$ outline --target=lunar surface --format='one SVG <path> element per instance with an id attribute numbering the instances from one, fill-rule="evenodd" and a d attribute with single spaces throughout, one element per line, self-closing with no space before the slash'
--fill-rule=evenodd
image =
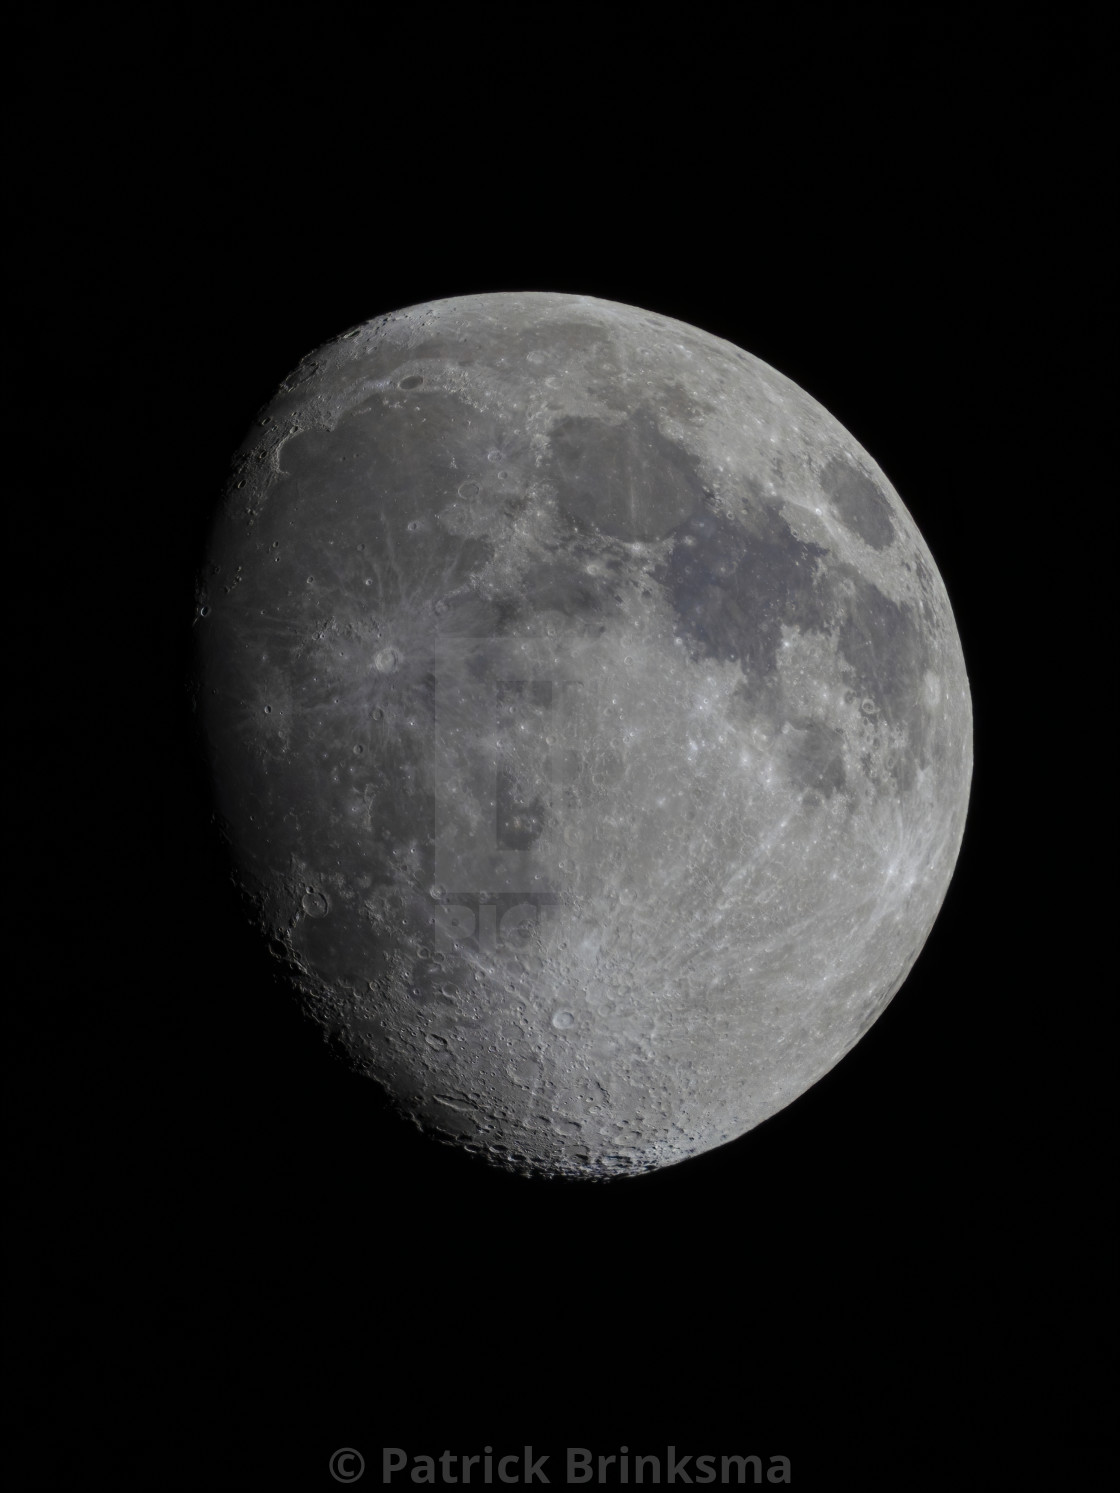
<path id="1" fill-rule="evenodd" d="M 222 825 L 261 928 L 328 1037 L 423 1128 L 515 1171 L 592 1178 L 637 1175 L 737 1138 L 793 1100 L 842 1059 L 894 996 L 920 951 L 945 895 L 963 834 L 971 770 L 971 704 L 962 652 L 944 585 L 913 521 L 879 467 L 820 405 L 770 366 L 715 336 L 647 311 L 579 295 L 515 293 L 463 297 L 406 309 L 355 328 L 306 358 L 265 408 L 237 456 L 196 598 L 197 704 Z"/>

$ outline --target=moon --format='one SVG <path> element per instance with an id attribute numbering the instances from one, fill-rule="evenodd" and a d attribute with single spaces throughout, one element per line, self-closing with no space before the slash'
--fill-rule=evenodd
<path id="1" fill-rule="evenodd" d="M 963 836 L 972 764 L 971 704 L 963 653 L 945 587 L 924 540 L 884 473 L 843 427 L 792 381 L 731 343 L 663 315 L 586 296 L 530 292 L 465 296 L 408 308 L 353 328 L 301 361 L 249 431 L 214 523 L 195 606 L 197 718 L 211 768 L 217 814 L 257 924 L 328 1039 L 423 1129 L 514 1172 L 594 1179 L 631 1176 L 673 1164 L 741 1136 L 798 1097 L 852 1049 L 904 982 L 941 908 Z"/>

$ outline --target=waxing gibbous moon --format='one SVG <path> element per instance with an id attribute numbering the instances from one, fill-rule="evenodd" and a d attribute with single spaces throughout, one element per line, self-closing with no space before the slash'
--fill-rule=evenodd
<path id="1" fill-rule="evenodd" d="M 912 519 L 878 465 L 818 403 L 777 371 L 722 339 L 649 311 L 584 296 L 533 292 L 466 296 L 409 308 L 356 327 L 303 360 L 259 417 L 240 451 L 214 528 L 196 607 L 199 712 L 220 818 L 256 918 L 309 1010 L 347 1056 L 424 1129 L 517 1171 L 596 1179 L 651 1171 L 738 1137 L 803 1093 L 850 1050 L 902 985 L 940 909 L 962 840 L 971 771 L 971 705 L 964 661 L 945 586 Z"/>

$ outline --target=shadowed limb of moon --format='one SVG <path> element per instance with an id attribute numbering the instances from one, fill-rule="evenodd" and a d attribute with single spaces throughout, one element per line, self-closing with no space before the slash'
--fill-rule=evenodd
<path id="1" fill-rule="evenodd" d="M 281 387 L 239 451 L 198 591 L 198 703 L 220 811 L 256 914 L 307 1006 L 342 1050 L 424 1128 L 512 1169 L 594 1179 L 650 1171 L 737 1137 L 791 1101 L 838 1062 L 886 1006 L 917 957 L 943 900 L 962 838 L 971 769 L 971 708 L 963 658 L 947 595 L 927 547 L 883 472 L 827 412 L 776 370 L 716 337 L 652 313 L 583 296 L 526 293 L 473 296 L 411 308 L 354 329 L 307 358 Z"/>

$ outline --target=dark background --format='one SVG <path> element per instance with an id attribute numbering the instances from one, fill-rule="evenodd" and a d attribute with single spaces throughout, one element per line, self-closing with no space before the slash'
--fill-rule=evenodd
<path id="1" fill-rule="evenodd" d="M 9 431 L 9 572 L 16 580 L 8 659 L 16 681 L 9 992 L 14 1478 L 16 1488 L 328 1490 L 333 1450 L 358 1447 L 376 1486 L 380 1451 L 550 1450 L 557 1482 L 564 1448 L 789 1456 L 795 1488 L 884 1490 L 1104 1485 L 1112 1292 L 1105 1261 L 1105 869 L 1112 737 L 1103 665 L 1091 662 L 1112 539 L 1101 452 L 1112 440 L 1103 394 L 1103 44 L 1086 9 L 760 6 L 699 8 L 662 23 L 650 7 L 413 12 L 407 24 L 378 9 L 83 11 L 40 5 L 13 33 L 18 424 Z M 292 1010 L 229 887 L 191 751 L 185 667 L 195 564 L 234 446 L 298 357 L 350 325 L 403 305 L 490 289 L 555 289 L 634 303 L 713 331 L 774 364 L 831 410 L 884 467 L 928 540 L 954 603 L 974 692 L 976 765 L 969 827 L 945 908 L 906 986 L 850 1057 L 790 1108 L 734 1144 L 648 1178 L 601 1187 L 531 1182 L 494 1173 L 401 1127 Z"/>

